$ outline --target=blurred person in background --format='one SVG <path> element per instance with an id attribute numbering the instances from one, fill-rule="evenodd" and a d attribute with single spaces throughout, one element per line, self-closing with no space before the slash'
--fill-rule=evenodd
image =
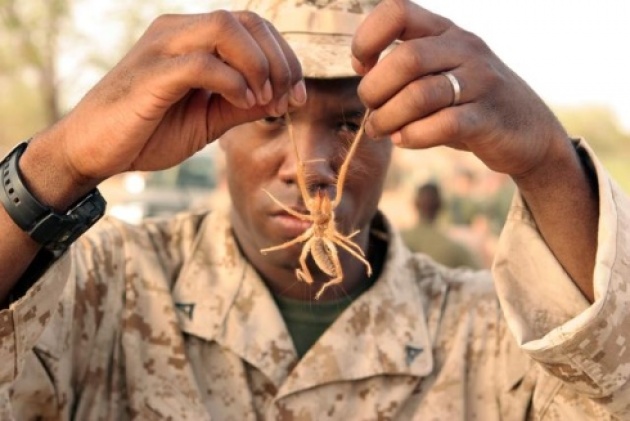
<path id="1" fill-rule="evenodd" d="M 480 198 L 475 194 L 474 189 L 476 181 L 476 176 L 470 169 L 462 168 L 457 168 L 451 183 L 452 187 L 447 203 L 449 218 L 453 224 L 466 226 L 471 224 L 474 217 L 478 212 L 480 208 Z"/>
<path id="2" fill-rule="evenodd" d="M 629 294 L 626 282 L 630 276 L 629 201 L 607 174 L 584 140 L 571 140 L 544 102 L 476 36 L 411 2 L 400 0 L 369 1 L 254 0 L 238 5 L 248 11 L 158 17 L 128 54 L 61 120 L 18 147 L 2 163 L 0 223 L 0 414 L 1 419 L 236 419 L 599 419 L 630 416 Z M 518 188 L 492 273 L 452 270 L 411 253 L 377 207 L 393 147 L 421 149 L 439 145 L 472 152 L 491 169 L 511 176 Z M 218 138 L 226 159 L 226 176 L 232 202 L 229 212 L 192 213 L 132 226 L 107 217 L 82 235 L 104 211 L 96 186 L 110 176 L 132 170 L 158 170 L 177 164 Z M 300 236 L 311 226 L 272 200 L 266 190 L 294 212 L 306 212 L 297 183 L 299 165 L 289 139 L 288 111 L 300 153 L 310 161 L 310 188 L 329 198 L 336 195 L 336 178 L 348 144 L 358 132 L 366 109 L 372 110 L 334 215 L 338 229 L 364 251 L 372 273 L 354 255 L 339 253 L 344 279 L 315 301 L 313 296 L 330 277 L 311 263 L 313 285 L 295 279 L 303 243 L 265 255 L 259 251 Z"/>
<path id="3" fill-rule="evenodd" d="M 443 209 L 443 203 L 440 188 L 435 182 L 429 182 L 417 187 L 414 198 L 414 204 L 418 217 L 418 222 L 411 228 L 401 233 L 403 239 L 411 251 L 427 254 L 437 262 L 452 268 L 460 267 L 480 268 L 479 261 L 471 251 L 465 245 L 454 240 L 440 227 L 438 219 Z"/>

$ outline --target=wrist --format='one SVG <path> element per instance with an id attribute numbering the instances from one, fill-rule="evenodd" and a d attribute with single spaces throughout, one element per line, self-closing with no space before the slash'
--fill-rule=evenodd
<path id="1" fill-rule="evenodd" d="M 98 191 L 94 189 L 71 206 L 69 210 L 61 213 L 44 204 L 33 195 L 25 183 L 18 163 L 29 143 L 21 143 L 0 162 L 0 177 L 1 181 L 0 194 L 0 202 L 5 209 L 6 213 L 21 230 L 26 233 L 37 243 L 49 250 L 55 252 L 62 252 L 99 219 L 104 215 L 106 203 Z"/>
<path id="2" fill-rule="evenodd" d="M 557 185 L 568 185 L 568 180 L 573 179 L 575 175 L 583 172 L 578 154 L 569 137 L 565 137 L 557 139 L 551 143 L 543 160 L 526 172 L 521 174 L 512 176 L 515 183 L 525 198 L 530 193 L 537 193 L 549 189 L 555 189 Z"/>
<path id="3" fill-rule="evenodd" d="M 18 165 L 24 183 L 31 193 L 40 203 L 51 208 L 57 212 L 64 212 L 71 206 L 91 191 L 95 189 L 102 180 L 89 179 L 80 175 L 68 161 L 62 153 L 62 140 L 53 134 L 45 132 L 33 138 L 19 160 Z"/>

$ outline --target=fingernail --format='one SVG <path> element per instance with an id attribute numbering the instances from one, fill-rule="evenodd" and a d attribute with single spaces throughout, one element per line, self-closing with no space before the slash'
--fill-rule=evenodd
<path id="1" fill-rule="evenodd" d="M 288 93 L 282 96 L 278 101 L 275 109 L 276 109 L 277 116 L 281 116 L 286 113 L 288 109 L 289 97 Z"/>
<path id="2" fill-rule="evenodd" d="M 261 105 L 265 105 L 269 103 L 272 99 L 273 98 L 273 94 L 271 84 L 269 80 L 267 80 L 263 86 L 263 87 L 260 98 L 259 99 L 259 104 Z"/>
<path id="3" fill-rule="evenodd" d="M 301 80 L 294 85 L 291 91 L 291 103 L 297 105 L 301 105 L 305 103 L 307 99 L 307 96 L 305 84 L 303 80 Z"/>
<path id="4" fill-rule="evenodd" d="M 402 142 L 402 135 L 400 131 L 398 131 L 393 133 L 392 133 L 390 137 L 393 144 L 398 145 L 400 145 Z"/>
<path id="5" fill-rule="evenodd" d="M 256 103 L 256 99 L 254 94 L 252 90 L 251 89 L 247 89 L 246 94 L 246 98 L 247 108 L 249 108 L 253 107 Z"/>
<path id="6" fill-rule="evenodd" d="M 368 117 L 368 119 L 365 124 L 365 128 L 364 131 L 366 135 L 368 138 L 373 139 L 375 138 L 375 135 L 373 127 L 370 119 Z"/>
<path id="7" fill-rule="evenodd" d="M 368 72 L 367 71 L 367 66 L 362 62 L 357 59 L 358 58 L 353 57 L 352 60 L 352 64 L 353 68 L 358 74 L 363 75 Z"/>

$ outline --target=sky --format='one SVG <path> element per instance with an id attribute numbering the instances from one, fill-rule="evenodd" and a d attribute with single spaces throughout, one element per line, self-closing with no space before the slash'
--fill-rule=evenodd
<path id="1" fill-rule="evenodd" d="M 551 105 L 576 105 L 587 103 L 606 105 L 616 112 L 619 122 L 626 130 L 630 131 L 630 28 L 627 21 L 630 16 L 630 2 L 623 0 L 588 1 L 584 0 L 532 0 L 522 1 L 478 0 L 427 0 L 422 2 L 423 7 L 448 17 L 460 26 L 482 37 L 495 53 L 534 88 Z"/>
<path id="2" fill-rule="evenodd" d="M 451 19 L 458 25 L 478 35 L 551 106 L 603 105 L 613 110 L 621 127 L 630 133 L 630 25 L 626 22 L 630 16 L 630 2 L 623 0 L 588 1 L 584 0 L 537 0 L 517 1 L 495 0 L 425 0 L 417 2 L 427 9 Z M 118 3 L 89 0 L 78 11 L 77 17 L 86 36 L 93 37 L 96 48 L 110 48 L 115 39 L 111 35 L 117 26 L 103 18 L 105 10 Z M 163 0 L 163 4 L 192 13 L 230 5 L 226 0 Z M 101 76 L 93 73 L 78 77 L 74 90 L 78 95 L 86 84 L 92 84 Z M 68 58 L 63 63 L 69 67 L 76 65 L 76 59 Z"/>

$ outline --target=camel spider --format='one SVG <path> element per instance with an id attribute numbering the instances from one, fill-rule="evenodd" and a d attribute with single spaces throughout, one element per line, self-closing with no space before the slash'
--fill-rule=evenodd
<path id="1" fill-rule="evenodd" d="M 308 210 L 309 214 L 301 214 L 283 204 L 268 191 L 264 190 L 267 195 L 286 212 L 299 219 L 312 222 L 311 226 L 302 234 L 288 242 L 261 250 L 262 254 L 290 247 L 299 243 L 304 242 L 299 260 L 301 268 L 296 269 L 297 278 L 309 284 L 313 284 L 313 278 L 307 266 L 306 260 L 309 253 L 320 270 L 332 278 L 322 286 L 316 294 L 315 299 L 319 299 L 326 289 L 331 286 L 343 282 L 343 270 L 339 259 L 337 247 L 344 249 L 363 263 L 366 267 L 367 275 L 371 276 L 372 271 L 370 263 L 366 260 L 363 250 L 350 239 L 360 231 L 355 231 L 346 237 L 337 230 L 334 211 L 341 201 L 345 179 L 347 174 L 350 162 L 356 150 L 364 132 L 365 123 L 369 115 L 368 109 L 346 157 L 339 171 L 335 198 L 331 200 L 327 192 L 319 188 L 313 197 L 309 193 L 305 177 L 305 165 L 300 157 L 288 113 L 285 117 L 290 137 L 298 163 L 297 174 L 297 181 L 305 206 Z"/>

